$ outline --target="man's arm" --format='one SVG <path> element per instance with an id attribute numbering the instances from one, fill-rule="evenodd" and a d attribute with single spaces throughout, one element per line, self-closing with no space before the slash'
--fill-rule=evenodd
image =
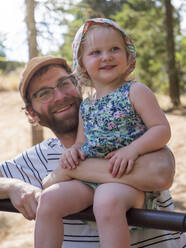
<path id="1" fill-rule="evenodd" d="M 115 182 L 127 184 L 136 188 L 143 191 L 159 191 L 168 189 L 172 184 L 174 176 L 175 170 L 175 163 L 174 158 L 170 150 L 165 148 L 158 151 L 150 153 L 144 155 L 139 157 L 135 162 L 135 166 L 130 174 L 125 174 L 119 178 L 113 177 L 109 171 L 109 165 L 107 160 L 101 159 L 87 159 L 81 162 L 79 166 L 75 169 L 71 170 L 63 169 L 61 167 L 57 167 L 49 176 L 44 179 L 43 184 L 44 188 L 50 186 L 51 184 L 72 179 L 73 178 L 93 182 L 100 183 Z"/>
<path id="2" fill-rule="evenodd" d="M 40 195 L 41 190 L 40 189 L 36 187 L 26 183 L 18 179 L 12 178 L 4 178 L 1 172 L 0 173 L 0 199 L 4 199 L 9 198 L 16 209 L 23 214 L 24 217 L 30 220 L 35 219 L 35 216 L 38 202 L 38 198 Z"/>

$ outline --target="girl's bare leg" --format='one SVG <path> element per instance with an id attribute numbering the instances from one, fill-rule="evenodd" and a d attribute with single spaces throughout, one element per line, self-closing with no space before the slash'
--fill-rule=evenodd
<path id="1" fill-rule="evenodd" d="M 71 172 L 67 169 L 63 169 L 60 165 L 46 177 L 43 179 L 42 184 L 43 188 L 45 189 L 52 185 L 56 183 L 68 181 L 72 179 L 73 178 L 69 175 L 70 173 Z M 74 168 L 73 172 L 75 170 Z"/>
<path id="2" fill-rule="evenodd" d="M 71 181 L 55 184 L 43 191 L 39 203 L 36 217 L 35 234 L 35 248 L 60 248 L 63 241 L 64 232 L 62 222 L 62 217 L 78 212 L 86 208 L 91 205 L 92 205 L 94 192 L 92 188 L 85 184 L 79 181 L 71 180 Z"/>
<path id="3" fill-rule="evenodd" d="M 146 154 L 140 157 L 136 160 L 134 168 L 130 174 L 125 174 L 119 178 L 113 177 L 109 171 L 109 161 L 102 159 L 87 159 L 81 163 L 76 169 L 71 170 L 63 169 L 60 167 L 58 167 L 50 174 L 44 179 L 43 184 L 44 188 L 48 187 L 54 183 L 71 180 L 72 178 L 79 179 L 86 181 L 101 183 L 108 183 L 114 182 L 126 184 L 136 188 L 142 191 L 159 191 L 167 189 L 171 186 L 173 181 L 175 170 L 175 163 L 174 158 L 170 151 L 164 148 L 158 151 Z"/>
<path id="4" fill-rule="evenodd" d="M 130 248 L 130 237 L 129 230 L 126 217 L 126 213 L 129 208 L 134 207 L 138 208 L 142 208 L 144 203 L 144 193 L 133 188 L 129 186 L 117 183 L 108 183 L 100 185 L 96 190 L 94 198 L 93 208 L 99 233 L 100 238 L 100 242 L 101 248 Z"/>

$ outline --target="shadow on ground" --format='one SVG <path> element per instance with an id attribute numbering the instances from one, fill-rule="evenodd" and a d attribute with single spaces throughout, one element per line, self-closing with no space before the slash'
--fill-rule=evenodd
<path id="1" fill-rule="evenodd" d="M 166 110 L 163 111 L 167 114 L 172 114 L 180 116 L 186 116 L 186 106 L 182 106 L 180 107 L 174 108 L 170 108 Z"/>

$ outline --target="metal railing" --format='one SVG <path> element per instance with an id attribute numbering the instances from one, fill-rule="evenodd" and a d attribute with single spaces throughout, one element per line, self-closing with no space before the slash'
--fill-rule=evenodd
<path id="1" fill-rule="evenodd" d="M 168 230 L 173 231 L 177 231 L 186 232 L 186 213 L 176 212 L 165 211 L 153 210 L 140 209 L 132 208 L 127 213 L 127 220 L 129 225 L 134 226 L 139 226 L 149 228 Z M 92 207 L 90 207 L 85 210 L 75 214 L 64 217 L 67 219 L 76 220 L 80 220 L 95 221 L 94 215 L 93 214 Z M 14 207 L 9 199 L 0 199 L 0 211 L 11 212 L 18 212 L 18 210 Z"/>

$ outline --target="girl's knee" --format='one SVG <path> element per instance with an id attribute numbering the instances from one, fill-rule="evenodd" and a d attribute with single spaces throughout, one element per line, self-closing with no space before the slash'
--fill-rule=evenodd
<path id="1" fill-rule="evenodd" d="M 38 214 L 41 216 L 46 216 L 57 215 L 58 213 L 57 208 L 58 204 L 56 202 L 57 198 L 56 200 L 55 194 L 47 189 L 43 191 L 40 197 L 38 206 L 37 213 Z"/>
<path id="2" fill-rule="evenodd" d="M 112 196 L 108 197 L 104 197 L 100 199 L 100 198 L 95 201 L 94 202 L 93 206 L 93 210 L 96 220 L 98 219 L 101 221 L 107 222 L 111 222 L 114 219 L 125 215 L 125 206 L 124 206 L 121 204 L 120 204 L 119 200 L 114 197 L 115 196 Z"/>

